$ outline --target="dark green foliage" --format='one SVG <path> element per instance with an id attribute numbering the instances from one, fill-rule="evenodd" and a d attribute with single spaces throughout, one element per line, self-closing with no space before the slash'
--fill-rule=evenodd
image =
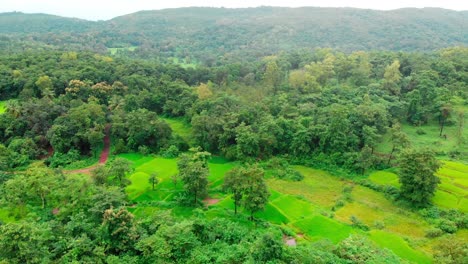
<path id="1" fill-rule="evenodd" d="M 439 183 L 440 179 L 436 176 L 434 174 L 440 166 L 440 164 L 434 155 L 434 153 L 429 150 L 419 150 L 410 149 L 403 151 L 399 159 L 399 165 L 400 169 L 399 176 L 399 180 L 401 184 L 401 196 L 410 202 L 415 206 L 425 206 L 429 205 Z"/>

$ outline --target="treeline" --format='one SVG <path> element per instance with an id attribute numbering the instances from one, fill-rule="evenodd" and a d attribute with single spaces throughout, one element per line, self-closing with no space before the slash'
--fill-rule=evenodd
<path id="1" fill-rule="evenodd" d="M 386 166 L 399 150 L 410 145 L 407 136 L 402 132 L 400 122 L 417 126 L 437 121 L 442 137 L 446 125 L 457 126 L 460 147 L 447 155 L 467 155 L 464 150 L 463 125 L 467 95 L 468 49 L 459 47 L 428 54 L 376 52 L 372 53 L 356 52 L 349 55 L 326 49 L 309 52 L 284 53 L 268 57 L 256 63 L 238 63 L 209 68 L 185 69 L 172 64 L 162 64 L 155 62 L 118 59 L 87 53 L 65 52 L 42 52 L 0 57 L 1 67 L 0 91 L 3 99 L 18 98 L 7 103 L 7 113 L 0 116 L 0 139 L 12 158 L 12 166 L 24 165 L 52 147 L 57 155 L 74 151 L 82 155 L 89 155 L 102 139 L 106 124 L 112 125 L 112 134 L 118 143 L 117 152 L 132 151 L 159 152 L 168 148 L 186 150 L 189 144 L 182 139 L 173 136 L 169 127 L 157 116 L 183 117 L 192 125 L 195 144 L 212 153 L 220 154 L 230 159 L 255 160 L 281 155 L 300 163 L 320 163 L 361 172 L 373 167 Z M 390 156 L 375 155 L 375 148 L 389 130 L 393 150 Z"/>

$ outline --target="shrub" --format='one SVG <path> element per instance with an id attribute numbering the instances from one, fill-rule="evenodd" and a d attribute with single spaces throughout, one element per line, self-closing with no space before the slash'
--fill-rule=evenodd
<path id="1" fill-rule="evenodd" d="M 142 145 L 138 147 L 138 152 L 143 155 L 148 155 L 150 153 L 150 149 L 146 146 L 144 145 Z"/>
<path id="2" fill-rule="evenodd" d="M 115 145 L 113 154 L 118 154 L 127 152 L 128 150 L 125 143 L 123 139 L 119 139 Z"/>
<path id="3" fill-rule="evenodd" d="M 173 145 L 172 145 L 167 148 L 167 149 L 162 152 L 162 156 L 166 158 L 174 158 L 179 156 L 180 152 L 177 146 Z"/>
<path id="4" fill-rule="evenodd" d="M 78 151 L 74 149 L 71 149 L 65 154 L 58 152 L 54 153 L 54 155 L 46 160 L 46 163 L 48 163 L 50 167 L 54 167 L 54 168 L 58 167 L 62 167 L 72 163 L 80 159 L 80 155 Z"/>
<path id="5" fill-rule="evenodd" d="M 439 221 L 438 227 L 443 231 L 449 233 L 454 233 L 458 230 L 457 225 L 452 221 L 447 219 L 443 219 Z"/>
<path id="6" fill-rule="evenodd" d="M 435 238 L 440 236 L 444 234 L 444 231 L 440 230 L 442 229 L 436 228 L 432 228 L 427 231 L 425 236 L 428 238 Z"/>
<path id="7" fill-rule="evenodd" d="M 351 222 L 352 222 L 352 226 L 360 229 L 364 231 L 368 231 L 369 229 L 369 227 L 363 223 L 360 219 L 359 220 L 356 216 L 352 215 L 350 218 Z"/>
<path id="8" fill-rule="evenodd" d="M 385 227 L 385 223 L 381 221 L 376 221 L 378 220 L 374 221 L 374 225 L 373 223 L 374 228 L 379 229 L 384 229 Z"/>
<path id="9" fill-rule="evenodd" d="M 416 134 L 421 135 L 425 135 L 426 133 L 422 128 L 418 128 L 416 131 Z"/>

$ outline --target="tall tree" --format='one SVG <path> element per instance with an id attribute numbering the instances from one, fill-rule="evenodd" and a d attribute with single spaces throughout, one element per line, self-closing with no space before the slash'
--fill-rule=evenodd
<path id="1" fill-rule="evenodd" d="M 395 151 L 400 151 L 404 148 L 409 146 L 410 142 L 408 136 L 401 130 L 401 126 L 399 123 L 395 123 L 391 128 L 391 136 L 392 148 L 391 152 L 389 156 L 388 163 L 389 165 Z"/>
<path id="2" fill-rule="evenodd" d="M 155 172 L 150 175 L 148 180 L 149 182 L 152 186 L 152 190 L 154 190 L 155 186 L 156 185 L 157 185 L 159 181 L 157 177 L 157 173 Z"/>
<path id="3" fill-rule="evenodd" d="M 249 166 L 249 167 L 245 169 L 244 174 L 247 188 L 245 188 L 244 193 L 243 205 L 250 213 L 250 219 L 253 220 L 254 213 L 263 210 L 268 201 L 270 194 L 267 187 L 266 183 L 264 179 L 264 173 L 263 169 L 259 168 L 258 165 Z"/>
<path id="4" fill-rule="evenodd" d="M 385 89 L 389 91 L 390 94 L 394 95 L 398 95 L 400 94 L 400 90 L 399 83 L 402 77 L 402 75 L 399 69 L 400 67 L 400 62 L 396 59 L 392 64 L 386 67 L 384 75 L 384 85 Z"/>
<path id="5" fill-rule="evenodd" d="M 189 194 L 193 195 L 194 199 L 194 204 L 197 204 L 199 197 L 206 195 L 207 190 L 209 170 L 208 165 L 208 160 L 211 154 L 207 152 L 200 151 L 200 149 L 192 148 L 190 154 L 185 154 L 180 157 L 177 163 L 179 172 L 179 176 L 184 184 L 184 188 Z"/>
<path id="6" fill-rule="evenodd" d="M 223 189 L 232 193 L 232 198 L 234 201 L 235 210 L 235 214 L 237 214 L 237 210 L 241 203 L 246 185 L 246 178 L 244 174 L 244 169 L 239 167 L 236 167 L 226 173 L 224 178 Z"/>
<path id="7" fill-rule="evenodd" d="M 399 176 L 399 180 L 401 184 L 400 192 L 402 197 L 409 201 L 416 206 L 425 206 L 431 203 L 431 199 L 435 193 L 437 187 L 441 180 L 433 174 L 440 168 L 440 162 L 435 157 L 434 153 L 431 151 L 426 149 L 422 150 L 409 149 L 402 152 L 399 159 L 399 165 L 400 169 Z"/>

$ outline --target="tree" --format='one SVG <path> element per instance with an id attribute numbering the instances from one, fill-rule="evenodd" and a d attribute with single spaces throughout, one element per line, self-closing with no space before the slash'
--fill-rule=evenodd
<path id="1" fill-rule="evenodd" d="M 435 258 L 435 262 L 438 263 L 447 264 L 468 263 L 468 244 L 464 241 L 458 239 L 452 235 L 440 241 L 437 247 L 434 248 L 436 252 L 434 256 Z"/>
<path id="2" fill-rule="evenodd" d="M 132 249 L 138 238 L 138 233 L 134 221 L 134 216 L 124 208 L 115 209 L 111 208 L 104 211 L 103 217 L 103 221 L 101 227 L 102 235 L 104 242 L 106 245 L 106 250 L 115 253 L 127 252 Z"/>
<path id="3" fill-rule="evenodd" d="M 404 147 L 408 147 L 410 144 L 410 142 L 407 135 L 401 130 L 401 126 L 399 123 L 395 123 L 391 128 L 391 141 L 393 145 L 392 148 L 391 152 L 389 156 L 388 163 L 389 165 L 395 151 L 399 151 L 403 149 Z"/>
<path id="4" fill-rule="evenodd" d="M 244 194 L 243 205 L 250 213 L 250 219 L 253 220 L 254 213 L 263 210 L 265 206 L 268 201 L 270 194 L 267 188 L 264 178 L 264 171 L 256 165 L 247 167 L 244 172 L 246 188 L 244 190 Z"/>
<path id="5" fill-rule="evenodd" d="M 275 59 L 270 59 L 266 64 L 265 72 L 263 77 L 266 83 L 276 91 L 281 82 L 282 77 L 280 69 L 277 64 Z"/>
<path id="6" fill-rule="evenodd" d="M 440 164 L 432 151 L 426 149 L 422 150 L 409 149 L 402 152 L 399 161 L 400 172 L 399 173 L 399 181 L 401 185 L 400 193 L 402 197 L 409 201 L 414 205 L 419 207 L 428 205 L 431 201 L 431 199 L 434 195 L 437 187 L 441 180 L 433 174 L 440 168 Z"/>
<path id="7" fill-rule="evenodd" d="M 399 83 L 402 77 L 402 75 L 399 69 L 400 67 L 400 62 L 396 59 L 392 64 L 386 67 L 384 75 L 384 87 L 393 95 L 398 95 L 400 94 L 400 90 Z"/>
<path id="8" fill-rule="evenodd" d="M 40 89 L 42 96 L 50 99 L 54 97 L 53 86 L 52 81 L 49 76 L 45 75 L 40 77 L 39 77 L 37 81 L 35 82 L 36 86 Z"/>
<path id="9" fill-rule="evenodd" d="M 223 189 L 223 190 L 228 191 L 232 193 L 232 197 L 234 201 L 235 210 L 235 214 L 237 214 L 237 209 L 241 204 L 245 188 L 246 188 L 245 180 L 246 178 L 244 174 L 245 173 L 244 169 L 239 167 L 236 167 L 226 173 L 224 178 Z"/>
<path id="10" fill-rule="evenodd" d="M 47 223 L 38 224 L 32 221 L 22 221 L 20 222 L 11 223 L 4 225 L 0 225 L 0 261 L 3 263 L 51 263 L 52 252 L 50 247 L 53 243 L 53 233 Z"/>
<path id="11" fill-rule="evenodd" d="M 120 185 L 123 186 L 124 184 L 125 175 L 133 171 L 132 167 L 132 162 L 129 161 L 123 158 L 117 158 L 111 162 L 109 169 L 109 174 L 113 176 L 118 180 Z"/>
<path id="12" fill-rule="evenodd" d="M 109 174 L 109 170 L 107 167 L 103 166 L 100 166 L 98 167 L 92 171 L 91 176 L 93 180 L 96 185 L 102 185 L 106 183 L 107 182 L 107 178 Z"/>
<path id="13" fill-rule="evenodd" d="M 149 182 L 152 186 L 152 190 L 154 190 L 155 186 L 156 185 L 160 182 L 159 181 L 157 177 L 156 178 L 157 174 L 155 171 L 154 173 L 153 173 L 150 175 L 148 181 L 149 179 Z"/>
<path id="14" fill-rule="evenodd" d="M 194 204 L 197 204 L 199 197 L 206 195 L 208 180 L 207 178 L 209 174 L 208 159 L 211 154 L 207 152 L 200 151 L 200 149 L 192 148 L 190 154 L 185 154 L 180 157 L 177 163 L 179 172 L 179 176 L 184 184 L 184 188 L 188 194 L 193 195 L 194 199 Z"/>

